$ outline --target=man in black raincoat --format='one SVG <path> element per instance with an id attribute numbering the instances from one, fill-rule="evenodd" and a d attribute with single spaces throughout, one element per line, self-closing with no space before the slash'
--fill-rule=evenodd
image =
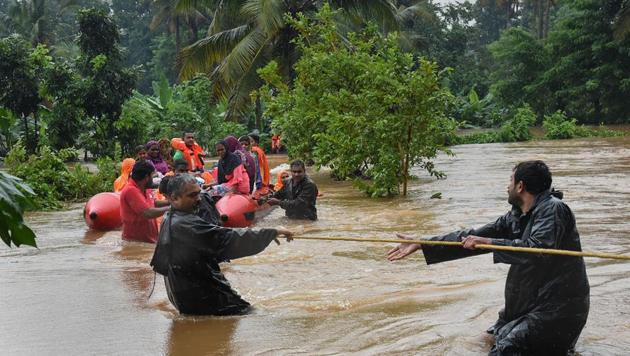
<path id="1" fill-rule="evenodd" d="M 247 229 L 228 229 L 211 224 L 194 213 L 200 202 L 200 189 L 195 179 L 186 173 L 170 178 L 167 189 L 172 208 L 164 218 L 151 265 L 156 272 L 163 275 L 169 299 L 181 314 L 196 315 L 230 315 L 246 313 L 250 308 L 250 304 L 241 298 L 232 288 L 220 270 L 219 263 L 228 260 L 253 255 L 263 251 L 279 235 L 285 235 L 289 241 L 293 233 L 285 229 L 262 229 L 258 231 Z"/>
<path id="2" fill-rule="evenodd" d="M 494 262 L 511 264 L 505 286 L 505 304 L 494 327 L 495 344 L 489 355 L 565 355 L 573 349 L 587 318 L 589 309 L 589 285 L 582 257 L 565 256 L 498 251 L 494 251 Z M 518 164 L 514 169 L 508 189 L 508 201 L 514 208 L 495 222 L 476 229 L 455 232 L 431 239 L 447 241 L 464 241 L 464 247 L 432 246 L 403 243 L 389 252 L 388 260 L 398 260 L 421 248 L 428 265 L 480 254 L 488 251 L 475 250 L 476 244 L 487 244 L 522 247 L 547 248 L 582 251 L 574 216 L 568 206 L 561 201 L 561 193 L 550 190 L 552 179 L 548 168 L 543 161 L 526 161 Z M 406 240 L 411 237 L 398 234 Z"/>
<path id="3" fill-rule="evenodd" d="M 303 161 L 297 160 L 290 164 L 291 172 L 291 178 L 284 181 L 283 188 L 274 194 L 267 202 L 271 205 L 278 205 L 285 210 L 285 215 L 291 219 L 302 219 L 317 220 L 317 213 L 316 202 L 318 194 L 318 189 L 316 185 L 306 174 L 305 165 Z"/>

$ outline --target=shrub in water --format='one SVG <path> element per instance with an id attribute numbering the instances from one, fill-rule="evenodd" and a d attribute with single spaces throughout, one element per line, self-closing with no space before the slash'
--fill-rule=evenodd
<path id="1" fill-rule="evenodd" d="M 557 111 L 550 115 L 545 115 L 543 123 L 543 127 L 545 131 L 545 137 L 549 139 L 567 139 L 572 138 L 578 136 L 578 127 L 576 123 L 576 119 L 567 118 L 565 114 L 561 111 Z M 580 136 L 584 136 L 583 132 Z"/>
<path id="2" fill-rule="evenodd" d="M 513 118 L 502 125 L 500 129 L 497 133 L 497 142 L 512 142 L 527 141 L 531 139 L 532 135 L 530 131 L 530 127 L 533 126 L 536 121 L 536 115 L 528 105 L 517 109 L 517 111 Z"/>
<path id="3" fill-rule="evenodd" d="M 112 190 L 112 183 L 117 175 L 116 163 L 108 158 L 102 158 L 97 161 L 98 173 L 94 174 L 90 173 L 89 169 L 78 164 L 73 168 L 69 169 L 62 158 L 67 158 L 69 151 L 57 153 L 46 146 L 41 147 L 37 155 L 28 155 L 22 144 L 18 143 L 13 148 L 8 155 L 5 162 L 10 173 L 22 179 L 31 186 L 36 195 L 34 201 L 36 209 L 57 209 L 63 207 L 62 203 L 85 199 L 97 193 Z"/>

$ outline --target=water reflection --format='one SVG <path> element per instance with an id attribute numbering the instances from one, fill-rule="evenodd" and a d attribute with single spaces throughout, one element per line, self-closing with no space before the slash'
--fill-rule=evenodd
<path id="1" fill-rule="evenodd" d="M 178 317 L 172 321 L 167 344 L 168 355 L 175 356 L 200 355 L 229 355 L 234 353 L 232 342 L 234 334 L 238 324 L 239 319 L 235 317 L 227 317 L 217 318 L 203 317 L 199 318 L 191 317 Z"/>
<path id="2" fill-rule="evenodd" d="M 154 284 L 162 282 L 162 277 L 158 278 L 149 265 L 150 260 L 155 245 L 146 243 L 123 241 L 120 250 L 113 253 L 114 257 L 121 260 L 122 265 L 124 266 L 121 270 L 121 278 L 130 298 L 137 307 L 144 308 L 148 306 L 148 301 L 154 289 Z"/>

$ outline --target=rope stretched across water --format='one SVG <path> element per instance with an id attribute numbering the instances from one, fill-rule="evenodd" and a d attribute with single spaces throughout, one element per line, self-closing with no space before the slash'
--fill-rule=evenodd
<path id="1" fill-rule="evenodd" d="M 476 249 L 494 250 L 543 254 L 588 257 L 592 257 L 623 260 L 630 260 L 630 255 L 611 254 L 607 253 L 573 251 L 569 250 L 538 248 L 519 247 L 481 244 L 477 244 Z M 393 243 L 405 243 L 425 245 L 456 246 L 462 247 L 464 242 L 446 241 L 418 240 L 392 239 L 358 238 L 348 237 L 304 236 L 294 236 L 293 239 L 310 240 L 345 241 L 366 242 Z"/>

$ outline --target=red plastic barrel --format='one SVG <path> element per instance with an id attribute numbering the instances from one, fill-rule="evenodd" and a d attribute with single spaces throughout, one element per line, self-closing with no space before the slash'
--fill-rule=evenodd
<path id="1" fill-rule="evenodd" d="M 84 208 L 84 219 L 86 223 L 90 228 L 98 230 L 113 230 L 122 227 L 122 221 L 120 213 L 120 193 L 104 192 L 95 195 L 89 199 Z"/>

